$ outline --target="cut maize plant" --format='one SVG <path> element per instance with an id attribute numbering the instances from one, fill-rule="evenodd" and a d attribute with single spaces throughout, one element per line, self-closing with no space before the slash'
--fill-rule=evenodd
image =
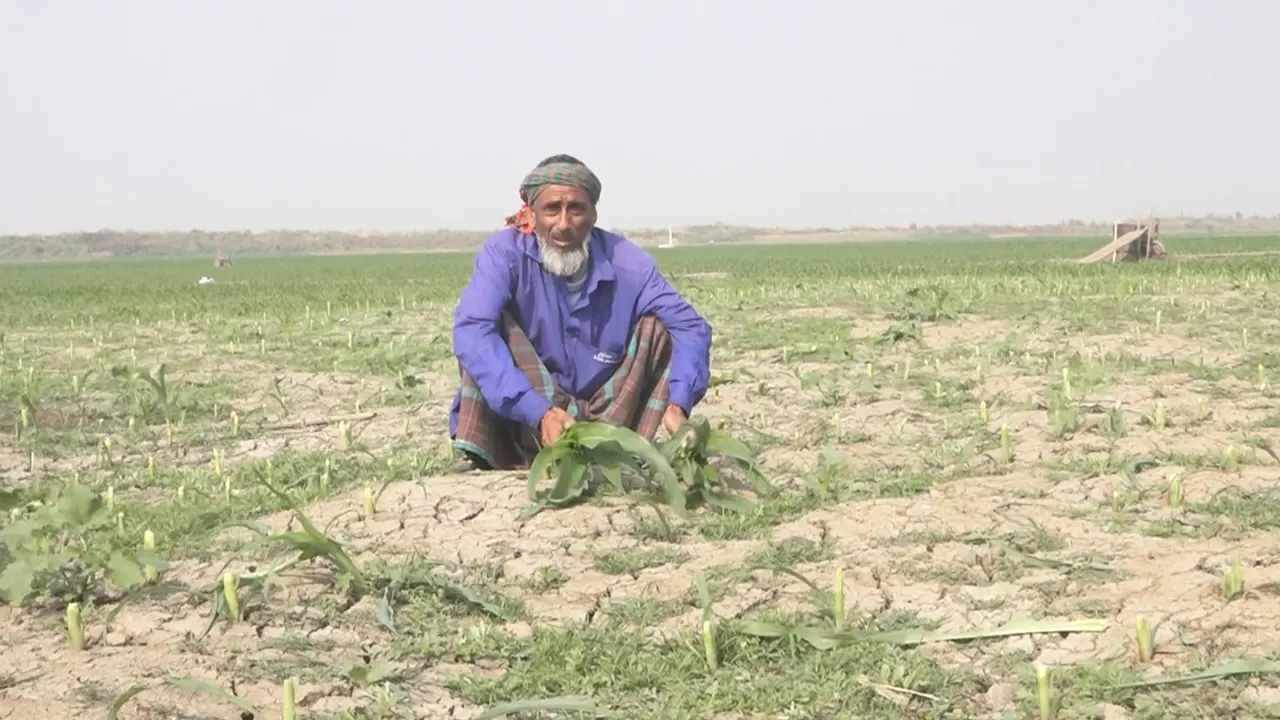
<path id="1" fill-rule="evenodd" d="M 773 490 L 757 466 L 750 449 L 721 430 L 711 428 L 705 418 L 695 415 L 687 421 L 666 441 L 655 446 L 633 431 L 601 422 L 580 422 L 570 426 L 556 443 L 543 447 L 531 464 L 529 472 L 529 496 L 534 502 L 556 507 L 578 502 L 587 491 L 595 472 L 599 472 L 611 487 L 620 494 L 629 492 L 622 475 L 625 470 L 645 483 L 639 494 L 684 515 L 693 503 L 705 502 L 720 507 L 746 512 L 754 508 L 753 502 L 729 492 L 727 481 L 713 461 L 722 461 L 751 480 L 758 494 L 768 494 Z M 538 481 L 549 475 L 555 479 L 553 487 L 544 493 L 538 490 Z"/>

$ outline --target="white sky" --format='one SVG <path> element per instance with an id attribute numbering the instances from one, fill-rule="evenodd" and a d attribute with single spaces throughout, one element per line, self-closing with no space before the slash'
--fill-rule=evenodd
<path id="1" fill-rule="evenodd" d="M 602 178 L 601 223 L 610 228 L 722 222 L 790 226 L 1056 221 L 1068 217 L 1107 220 L 1134 213 L 1280 213 L 1280 3 L 1273 0 L 1003 0 L 577 1 L 418 0 L 0 0 L 0 234 L 101 229 L 366 229 L 495 228 L 517 205 L 518 181 L 543 157 L 564 151 L 584 159 Z"/>

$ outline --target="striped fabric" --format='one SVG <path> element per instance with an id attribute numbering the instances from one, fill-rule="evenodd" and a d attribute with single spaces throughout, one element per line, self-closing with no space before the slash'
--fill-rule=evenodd
<path id="1" fill-rule="evenodd" d="M 578 420 L 593 420 L 628 427 L 651 441 L 661 424 L 669 396 L 668 378 L 671 349 L 670 335 L 655 316 L 642 316 L 632 335 L 627 354 L 612 377 L 588 399 L 573 398 L 556 386 L 525 333 L 509 315 L 503 314 L 503 333 L 517 366 L 531 381 L 535 389 Z M 540 447 L 538 430 L 500 417 L 486 405 L 474 380 L 465 370 L 460 368 L 462 391 L 454 447 L 466 454 L 483 469 L 515 470 L 528 468 Z"/>
<path id="2" fill-rule="evenodd" d="M 513 226 L 525 233 L 534 233 L 533 216 L 530 207 L 541 189 L 550 185 L 557 185 L 582 188 L 586 191 L 593 205 L 599 202 L 602 190 L 602 185 L 598 177 L 581 161 L 569 155 L 557 155 L 544 160 L 522 180 L 519 191 L 522 206 L 516 213 L 506 218 L 506 226 Z"/>

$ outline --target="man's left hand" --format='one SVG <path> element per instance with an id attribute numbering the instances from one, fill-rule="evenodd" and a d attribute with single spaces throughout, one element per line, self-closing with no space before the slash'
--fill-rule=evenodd
<path id="1" fill-rule="evenodd" d="M 673 404 L 669 404 L 664 412 L 663 419 L 663 424 L 669 434 L 674 434 L 687 419 L 687 415 L 679 405 Z"/>

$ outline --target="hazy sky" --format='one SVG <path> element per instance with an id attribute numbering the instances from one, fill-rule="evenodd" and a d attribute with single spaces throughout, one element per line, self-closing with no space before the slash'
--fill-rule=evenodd
<path id="1" fill-rule="evenodd" d="M 877 0 L 525 2 L 410 0 L 0 0 L 0 232 L 49 232 L 105 228 L 164 229 L 314 228 L 367 229 L 495 228 L 518 206 L 518 182 L 541 158 L 564 151 L 582 158 L 602 178 L 601 225 L 620 228 L 720 222 L 785 226 L 1056 221 L 1065 217 L 1106 220 L 1133 213 L 1280 212 L 1280 7 L 1276 0 Z"/>

